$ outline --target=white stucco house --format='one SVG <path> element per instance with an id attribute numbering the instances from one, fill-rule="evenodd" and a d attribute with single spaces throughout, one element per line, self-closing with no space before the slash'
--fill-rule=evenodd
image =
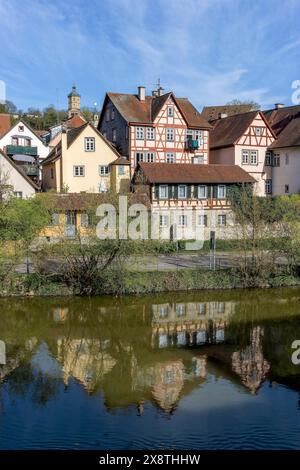
<path id="1" fill-rule="evenodd" d="M 38 190 L 37 186 L 24 172 L 19 166 L 15 164 L 13 160 L 9 157 L 0 149 L 0 184 L 10 188 L 16 197 L 21 198 L 29 198 L 35 195 Z"/>

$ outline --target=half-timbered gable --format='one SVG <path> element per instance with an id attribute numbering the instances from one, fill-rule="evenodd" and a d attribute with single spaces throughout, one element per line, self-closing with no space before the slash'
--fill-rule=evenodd
<path id="1" fill-rule="evenodd" d="M 262 196 L 269 193 L 268 189 L 271 185 L 272 173 L 271 163 L 268 154 L 268 149 L 276 137 L 265 118 L 262 112 L 256 111 L 250 112 L 219 119 L 213 123 L 215 129 L 211 132 L 210 149 L 211 162 L 215 164 L 232 164 L 240 166 L 257 180 L 256 191 L 258 195 Z"/>

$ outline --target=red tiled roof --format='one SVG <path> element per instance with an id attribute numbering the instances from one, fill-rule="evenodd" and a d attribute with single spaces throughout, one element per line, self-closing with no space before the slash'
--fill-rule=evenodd
<path id="1" fill-rule="evenodd" d="M 107 93 L 106 100 L 110 99 L 113 104 L 127 122 L 135 123 L 152 124 L 161 108 L 168 98 L 171 95 L 187 123 L 188 126 L 206 129 L 210 129 L 211 127 L 207 121 L 190 102 L 187 98 L 177 98 L 170 92 L 160 96 L 146 96 L 144 101 L 139 100 L 138 96 L 133 94 L 111 93 Z M 103 117 L 104 107 L 103 107 L 100 123 Z"/>
<path id="2" fill-rule="evenodd" d="M 236 165 L 188 164 L 150 163 L 139 163 L 137 171 L 140 167 L 149 183 L 233 183 L 254 183 L 256 180 L 240 167 Z"/>
<path id="3" fill-rule="evenodd" d="M 218 119 L 220 114 L 227 114 L 227 116 L 229 116 L 250 112 L 252 109 L 252 104 L 237 104 L 235 105 L 228 105 L 208 106 L 204 107 L 201 114 L 202 114 L 204 118 L 208 120 L 209 122 Z"/>
<path id="4" fill-rule="evenodd" d="M 69 129 L 81 127 L 82 125 L 86 124 L 87 121 L 80 115 L 75 115 L 68 119 L 63 123 L 69 128 Z"/>
<path id="5" fill-rule="evenodd" d="M 11 128 L 11 118 L 9 114 L 0 114 L 0 138 L 8 132 Z"/>

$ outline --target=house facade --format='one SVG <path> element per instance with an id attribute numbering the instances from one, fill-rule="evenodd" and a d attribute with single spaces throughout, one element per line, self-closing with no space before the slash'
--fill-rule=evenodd
<path id="1" fill-rule="evenodd" d="M 125 158 L 123 166 L 119 160 L 120 156 L 114 147 L 89 123 L 85 123 L 84 125 L 78 128 L 63 131 L 61 135 L 61 140 L 51 152 L 48 157 L 43 163 L 43 176 L 42 187 L 44 191 L 53 190 L 57 192 L 63 192 L 78 193 L 83 192 L 94 193 L 105 192 L 111 189 L 115 189 L 111 185 L 111 164 L 117 160 L 119 161 L 117 168 L 117 174 L 113 180 L 117 184 L 121 179 L 123 188 L 126 180 L 129 188 L 129 175 L 128 162 Z"/>
<path id="2" fill-rule="evenodd" d="M 230 189 L 237 185 L 253 185 L 256 181 L 246 171 L 236 165 L 201 165 L 156 163 L 139 163 L 133 178 L 133 189 L 138 192 L 145 192 L 150 198 L 152 214 L 156 214 L 157 228 L 162 239 L 194 239 L 197 233 L 205 240 L 209 239 L 213 230 L 217 237 L 223 239 L 236 237 L 236 226 L 230 204 L 229 197 Z"/>
<path id="3" fill-rule="evenodd" d="M 146 96 L 145 87 L 138 87 L 138 94 L 107 93 L 104 102 L 99 121 L 98 129 L 130 161 L 131 171 L 141 162 L 154 163 L 209 163 L 209 137 L 210 125 L 186 98 L 177 98 L 172 92 L 163 94 L 161 88 L 153 93 L 152 96 Z"/>
<path id="4" fill-rule="evenodd" d="M 271 127 L 262 112 L 258 111 L 250 112 L 218 119 L 212 123 L 215 129 L 211 132 L 210 145 L 210 160 L 212 164 L 229 165 L 238 165 L 251 175 L 256 180 L 255 191 L 258 196 L 272 195 L 272 161 L 269 150 L 276 137 Z"/>
<path id="5" fill-rule="evenodd" d="M 38 190 L 37 186 L 23 171 L 19 166 L 0 149 L 0 183 L 1 187 L 4 187 L 16 197 L 21 198 L 29 198 L 35 195 Z"/>

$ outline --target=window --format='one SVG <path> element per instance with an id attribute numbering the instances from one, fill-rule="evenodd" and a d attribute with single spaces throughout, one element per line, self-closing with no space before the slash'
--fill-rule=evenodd
<path id="1" fill-rule="evenodd" d="M 106 122 L 108 122 L 110 117 L 110 111 L 108 108 L 106 111 Z"/>
<path id="2" fill-rule="evenodd" d="M 153 152 L 137 152 L 136 155 L 136 162 L 146 162 L 151 163 L 155 162 L 155 153 Z"/>
<path id="3" fill-rule="evenodd" d="M 289 156 L 287 153 L 285 156 L 285 164 L 288 165 L 289 165 Z"/>
<path id="4" fill-rule="evenodd" d="M 26 146 L 30 146 L 31 144 L 31 140 L 32 139 L 28 138 L 23 139 L 25 140 L 25 144 Z"/>
<path id="5" fill-rule="evenodd" d="M 19 125 L 18 127 L 18 131 L 20 132 L 24 132 L 24 126 L 23 125 Z"/>
<path id="6" fill-rule="evenodd" d="M 194 135 L 194 134 L 193 130 L 189 129 L 186 129 L 186 136 L 187 140 L 189 139 L 193 139 Z"/>
<path id="7" fill-rule="evenodd" d="M 82 213 L 81 216 L 81 227 L 90 227 L 92 224 L 91 215 L 87 213 Z"/>
<path id="8" fill-rule="evenodd" d="M 52 213 L 51 216 L 50 226 L 59 226 L 59 214 L 57 213 Z"/>
<path id="9" fill-rule="evenodd" d="M 14 191 L 14 196 L 18 199 L 22 199 L 23 197 L 23 193 L 20 191 L 16 191 L 15 193 Z"/>
<path id="10" fill-rule="evenodd" d="M 123 165 L 119 165 L 118 168 L 118 175 L 124 175 L 125 173 L 125 166 Z"/>
<path id="11" fill-rule="evenodd" d="M 203 132 L 200 130 L 196 130 L 194 131 L 195 139 L 198 140 L 200 142 L 204 141 L 203 140 Z"/>
<path id="12" fill-rule="evenodd" d="M 168 197 L 168 186 L 166 185 L 160 185 L 159 188 L 159 198 L 162 199 L 167 199 Z"/>
<path id="13" fill-rule="evenodd" d="M 173 117 L 174 115 L 174 107 L 172 106 L 168 106 L 167 109 L 167 113 L 168 117 Z"/>
<path id="14" fill-rule="evenodd" d="M 51 168 L 50 173 L 51 177 L 50 175 L 51 179 L 54 179 L 54 168 Z"/>
<path id="15" fill-rule="evenodd" d="M 218 215 L 218 225 L 222 226 L 226 226 L 226 215 L 222 214 L 223 215 Z"/>
<path id="16" fill-rule="evenodd" d="M 205 315 L 206 313 L 206 303 L 198 303 L 197 306 L 197 310 L 199 315 Z"/>
<path id="17" fill-rule="evenodd" d="M 174 129 L 170 128 L 169 127 L 166 131 L 166 140 L 169 142 L 173 142 L 174 140 L 175 134 Z"/>
<path id="18" fill-rule="evenodd" d="M 136 127 L 136 139 L 139 140 L 143 140 L 144 138 L 144 128 L 142 127 Z"/>
<path id="19" fill-rule="evenodd" d="M 280 154 L 274 154 L 273 157 L 273 166 L 276 167 L 280 167 Z"/>
<path id="20" fill-rule="evenodd" d="M 198 199 L 206 199 L 207 197 L 207 186 L 205 185 L 199 185 L 198 188 Z"/>
<path id="21" fill-rule="evenodd" d="M 112 141 L 115 142 L 117 141 L 117 129 L 113 128 L 115 129 L 112 129 Z"/>
<path id="22" fill-rule="evenodd" d="M 99 175 L 102 176 L 107 176 L 109 173 L 109 166 L 107 165 L 100 165 L 99 168 Z"/>
<path id="23" fill-rule="evenodd" d="M 265 182 L 265 193 L 267 194 L 271 194 L 272 192 L 272 181 L 271 179 L 267 179 Z"/>
<path id="24" fill-rule="evenodd" d="M 186 185 L 179 185 L 178 188 L 178 198 L 183 199 L 185 199 L 187 196 L 187 189 Z"/>
<path id="25" fill-rule="evenodd" d="M 196 155 L 192 160 L 194 164 L 203 164 L 204 162 L 204 155 Z"/>
<path id="26" fill-rule="evenodd" d="M 184 316 L 186 311 L 186 307 L 185 304 L 176 304 L 176 307 L 175 308 L 177 316 Z"/>
<path id="27" fill-rule="evenodd" d="M 187 225 L 187 215 L 181 215 L 179 216 L 178 225 L 181 227 L 186 227 Z"/>
<path id="28" fill-rule="evenodd" d="M 105 131 L 103 131 L 102 134 L 104 138 L 107 138 L 107 132 Z"/>
<path id="29" fill-rule="evenodd" d="M 268 151 L 266 152 L 265 165 L 268 166 L 272 166 L 272 152 Z"/>
<path id="30" fill-rule="evenodd" d="M 159 223 L 160 227 L 167 227 L 168 225 L 168 216 L 166 215 L 160 215 L 159 219 Z"/>
<path id="31" fill-rule="evenodd" d="M 199 215 L 198 218 L 198 225 L 201 226 L 207 227 L 207 215 Z"/>
<path id="32" fill-rule="evenodd" d="M 85 175 L 85 167 L 83 166 L 74 166 L 73 169 L 73 175 L 76 177 L 84 177 Z"/>
<path id="33" fill-rule="evenodd" d="M 256 127 L 255 130 L 255 135 L 257 136 L 261 136 L 262 134 L 262 128 L 260 127 Z"/>
<path id="34" fill-rule="evenodd" d="M 111 120 L 114 120 L 115 118 L 115 110 L 116 109 L 112 108 L 111 113 Z"/>
<path id="35" fill-rule="evenodd" d="M 289 184 L 286 184 L 285 187 L 285 194 L 289 194 Z"/>
<path id="36" fill-rule="evenodd" d="M 169 163 L 175 163 L 175 154 L 173 153 L 166 153 L 166 162 Z"/>
<path id="37" fill-rule="evenodd" d="M 152 127 L 147 127 L 146 130 L 146 136 L 147 140 L 154 140 L 155 138 L 155 129 Z"/>
<path id="38" fill-rule="evenodd" d="M 249 151 L 247 150 L 242 150 L 242 164 L 245 165 L 249 164 Z"/>
<path id="39" fill-rule="evenodd" d="M 225 199 L 226 197 L 226 186 L 224 185 L 218 185 L 218 190 L 217 195 L 218 193 L 218 199 Z"/>
<path id="40" fill-rule="evenodd" d="M 251 150 L 250 155 L 250 164 L 253 165 L 257 165 L 258 163 L 258 151 L 256 150 Z"/>
<path id="41" fill-rule="evenodd" d="M 84 147 L 86 152 L 90 152 L 95 151 L 95 138 L 93 137 L 85 137 L 84 142 Z"/>
<path id="42" fill-rule="evenodd" d="M 17 147 L 18 143 L 18 138 L 16 137 L 12 137 L 12 141 L 11 139 L 12 145 L 16 145 Z"/>

